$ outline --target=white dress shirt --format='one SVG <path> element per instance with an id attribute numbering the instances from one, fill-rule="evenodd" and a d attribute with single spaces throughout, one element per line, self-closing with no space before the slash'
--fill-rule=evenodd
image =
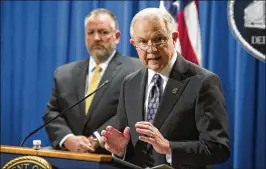
<path id="1" fill-rule="evenodd" d="M 150 69 L 148 69 L 148 78 L 146 86 L 145 101 L 144 107 L 145 113 L 145 119 L 146 121 L 148 106 L 148 98 L 151 89 L 153 85 L 154 84 L 150 82 L 155 74 L 159 74 L 162 79 L 161 88 L 162 92 L 162 94 L 164 90 L 168 81 L 170 73 L 171 73 L 173 66 L 177 58 L 177 53 L 175 53 L 173 57 L 167 66 L 159 73 L 157 73 Z"/>
<path id="2" fill-rule="evenodd" d="M 86 96 L 86 92 L 90 81 L 91 81 L 92 76 L 92 72 L 95 70 L 96 64 L 96 63 L 93 57 L 90 57 L 89 60 L 89 65 L 88 72 L 86 77 L 86 81 L 84 97 Z M 101 79 L 103 75 L 107 68 L 109 63 L 112 59 L 114 56 L 116 52 L 116 50 L 114 50 L 110 57 L 104 62 L 99 64 L 98 66 L 100 66 L 102 70 L 101 71 L 100 73 Z M 68 137 L 73 136 L 75 135 L 73 134 L 68 134 L 60 141 L 59 145 L 62 149 L 63 148 L 63 144 Z M 100 134 L 96 131 L 93 133 L 98 140 L 101 146 L 103 146 L 103 142 L 101 140 Z"/>
<path id="3" fill-rule="evenodd" d="M 157 73 L 150 69 L 148 69 L 148 78 L 146 86 L 145 99 L 144 109 L 145 111 L 145 120 L 147 119 L 148 105 L 148 100 L 150 91 L 153 85 L 154 84 L 150 82 L 155 74 L 159 74 L 160 75 L 162 79 L 161 81 L 161 85 L 162 95 L 163 93 L 169 78 L 171 72 L 175 62 L 177 58 L 177 53 L 175 52 L 172 59 L 171 60 L 167 66 L 159 73 Z M 166 160 L 170 165 L 172 160 L 171 155 L 166 155 Z"/>

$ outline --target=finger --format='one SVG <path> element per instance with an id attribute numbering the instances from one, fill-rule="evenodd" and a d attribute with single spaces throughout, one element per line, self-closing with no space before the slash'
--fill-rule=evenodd
<path id="1" fill-rule="evenodd" d="M 91 146 L 91 143 L 89 139 L 84 136 L 82 138 L 82 142 L 83 140 L 84 144 L 88 144 L 86 145 Z"/>
<path id="2" fill-rule="evenodd" d="M 105 142 L 108 138 L 108 136 L 109 138 L 111 133 L 106 131 L 107 130 L 102 130 L 101 134 L 101 138 L 104 139 Z"/>
<path id="3" fill-rule="evenodd" d="M 107 135 L 106 136 L 111 138 L 122 137 L 123 137 L 123 134 L 119 131 L 112 127 L 110 128 L 108 128 L 107 133 Z"/>
<path id="4" fill-rule="evenodd" d="M 106 129 L 107 132 L 112 129 L 115 129 L 111 126 L 107 126 Z"/>
<path id="5" fill-rule="evenodd" d="M 89 140 L 89 139 L 84 136 L 82 136 L 79 144 L 79 149 L 83 152 L 89 152 L 87 151 L 92 152 L 96 151 L 95 150 L 92 146 L 92 145 Z"/>
<path id="6" fill-rule="evenodd" d="M 157 130 L 156 130 L 150 126 L 144 125 L 146 126 L 140 125 L 136 125 L 136 131 L 139 132 L 137 131 L 141 132 L 145 132 L 146 130 L 146 133 L 141 133 L 144 134 L 151 135 L 151 134 L 155 135 L 153 134 L 157 133 Z"/>
<path id="7" fill-rule="evenodd" d="M 139 138 L 140 140 L 153 145 L 155 143 L 155 139 L 151 137 L 139 136 Z"/>
<path id="8" fill-rule="evenodd" d="M 78 149 L 82 152 L 87 152 L 90 148 L 91 147 L 83 142 L 80 142 L 79 147 Z"/>
<path id="9" fill-rule="evenodd" d="M 108 133 L 107 132 L 106 130 L 102 130 L 101 133 L 102 136 L 104 136 Z"/>
<path id="10" fill-rule="evenodd" d="M 153 128 L 154 128 L 152 124 L 148 122 L 148 123 L 137 122 L 135 125 L 136 128 L 141 128 L 146 129 L 153 130 Z"/>
<path id="11" fill-rule="evenodd" d="M 91 146 L 89 146 L 85 144 L 83 144 L 82 147 L 85 153 L 86 152 L 95 152 L 95 149 Z"/>
<path id="12" fill-rule="evenodd" d="M 108 126 L 106 130 L 108 134 L 109 133 L 121 133 L 121 132 L 111 126 Z"/>
<path id="13" fill-rule="evenodd" d="M 108 142 L 106 137 L 105 136 L 101 136 L 101 140 L 104 142 Z"/>
<path id="14" fill-rule="evenodd" d="M 95 152 L 95 148 L 93 147 L 89 147 L 88 151 L 85 152 Z"/>
<path id="15" fill-rule="evenodd" d="M 123 136 L 127 139 L 129 139 L 130 128 L 128 127 L 126 127 L 123 132 Z"/>
<path id="16" fill-rule="evenodd" d="M 155 134 L 151 131 L 146 129 L 136 128 L 136 132 L 150 137 L 154 137 Z"/>
<path id="17" fill-rule="evenodd" d="M 76 150 L 77 152 L 82 153 L 88 152 L 89 147 L 86 147 L 88 146 L 83 143 L 79 143 L 79 144 Z"/>
<path id="18" fill-rule="evenodd" d="M 111 131 L 107 134 L 104 136 L 102 136 L 104 142 L 106 142 L 110 145 L 109 146 L 111 145 L 118 146 L 118 143 L 121 141 L 119 140 L 123 140 L 126 138 L 124 137 L 129 137 L 128 131 L 125 131 L 125 136 L 120 132 L 116 130 L 115 131 Z"/>
<path id="19" fill-rule="evenodd" d="M 157 128 L 153 126 L 150 122 L 144 122 L 146 123 L 142 122 L 144 123 L 140 122 L 137 122 L 135 126 L 137 127 L 135 128 L 140 128 L 150 130 L 151 132 L 156 134 L 157 135 L 161 135 L 161 134 Z"/>
<path id="20" fill-rule="evenodd" d="M 150 122 L 146 121 L 140 121 L 135 124 L 146 125 L 153 126 Z"/>
<path id="21" fill-rule="evenodd" d="M 136 124 L 135 126 L 136 128 L 149 129 L 149 126 L 148 125 L 140 124 Z"/>

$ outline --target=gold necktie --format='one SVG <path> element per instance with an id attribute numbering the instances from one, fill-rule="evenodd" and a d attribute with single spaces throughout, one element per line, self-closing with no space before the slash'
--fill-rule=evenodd
<path id="1" fill-rule="evenodd" d="M 102 69 L 97 65 L 94 70 L 90 81 L 89 85 L 87 89 L 86 96 L 90 93 L 94 91 L 97 87 L 99 83 L 101 78 L 100 73 Z M 86 99 L 85 106 L 85 114 L 87 115 L 88 112 L 92 101 L 94 96 L 94 94 L 92 95 Z"/>

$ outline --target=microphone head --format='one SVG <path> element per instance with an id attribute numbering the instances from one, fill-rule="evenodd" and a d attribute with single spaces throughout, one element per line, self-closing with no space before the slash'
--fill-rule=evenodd
<path id="1" fill-rule="evenodd" d="M 105 85 L 109 83 L 111 81 L 107 80 L 102 84 Z"/>

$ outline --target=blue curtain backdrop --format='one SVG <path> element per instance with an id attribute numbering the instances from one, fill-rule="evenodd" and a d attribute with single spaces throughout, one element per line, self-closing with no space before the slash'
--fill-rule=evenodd
<path id="1" fill-rule="evenodd" d="M 18 146 L 24 137 L 31 131 L 42 124 L 42 119 L 52 86 L 53 73 L 58 66 L 76 60 L 80 60 L 88 57 L 84 42 L 84 16 L 93 9 L 101 7 L 109 9 L 117 16 L 122 34 L 122 39 L 117 49 L 123 54 L 137 57 L 135 50 L 129 43 L 129 23 L 136 12 L 147 7 L 159 7 L 159 1 L 77 1 L 45 1 L 41 2 L 35 1 L 1 1 L 1 144 Z M 265 137 L 266 133 L 265 92 L 265 63 L 259 61 L 245 51 L 234 38 L 229 28 L 227 20 L 227 2 L 200 1 L 199 5 L 203 52 L 203 67 L 217 73 L 222 81 L 225 95 L 229 119 L 231 142 L 231 159 L 224 164 L 214 166 L 218 168 L 265 168 L 266 154 Z M 31 146 L 34 139 L 41 139 L 44 146 L 49 145 L 45 131 L 41 130 L 33 136 L 26 142 L 25 146 Z"/>

